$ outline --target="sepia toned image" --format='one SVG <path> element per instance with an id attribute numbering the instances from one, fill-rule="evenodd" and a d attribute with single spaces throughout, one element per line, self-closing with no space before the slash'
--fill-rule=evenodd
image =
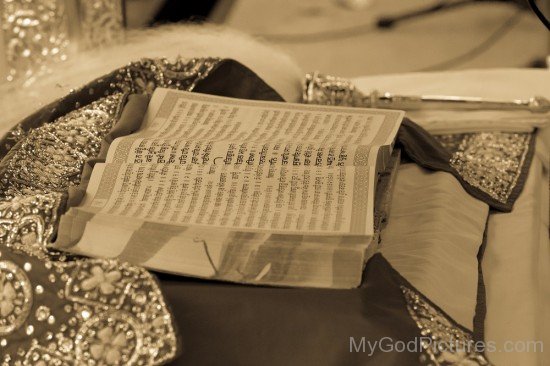
<path id="1" fill-rule="evenodd" d="M 0 0 L 0 364 L 8 366 L 207 365 L 447 366 L 500 365 L 542 366 L 550 363 L 550 2 L 545 0 Z"/>

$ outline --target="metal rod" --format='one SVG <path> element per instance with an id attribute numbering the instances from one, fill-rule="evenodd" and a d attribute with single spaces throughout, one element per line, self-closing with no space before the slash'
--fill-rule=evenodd
<path id="1" fill-rule="evenodd" d="M 424 109 L 447 109 L 470 110 L 526 110 L 535 113 L 543 113 L 550 112 L 550 101 L 540 96 L 536 96 L 529 99 L 499 100 L 493 100 L 477 97 L 450 96 L 444 95 L 423 95 L 419 96 L 405 95 L 397 95 L 389 93 L 381 93 L 374 91 L 369 95 L 364 97 L 364 102 L 367 106 L 375 108 L 383 108 L 413 110 Z"/>
<path id="2" fill-rule="evenodd" d="M 538 96 L 527 99 L 495 100 L 478 97 L 443 95 L 399 95 L 386 92 L 382 93 L 376 90 L 366 95 L 357 89 L 349 80 L 315 72 L 306 75 L 304 88 L 303 101 L 307 103 L 317 104 L 340 105 L 363 107 L 410 110 L 431 109 L 472 110 L 525 110 L 534 113 L 545 113 L 550 112 L 550 101 L 544 97 Z"/>

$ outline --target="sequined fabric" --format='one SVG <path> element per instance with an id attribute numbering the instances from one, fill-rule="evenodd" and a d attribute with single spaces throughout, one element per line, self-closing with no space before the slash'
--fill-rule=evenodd
<path id="1" fill-rule="evenodd" d="M 2 248 L 0 254 L 0 358 L 2 365 L 160 365 L 176 356 L 177 343 L 172 316 L 168 310 L 156 281 L 145 269 L 116 261 L 67 258 L 43 259 Z"/>
<path id="2" fill-rule="evenodd" d="M 98 155 L 102 140 L 115 123 L 122 107 L 123 93 L 116 93 L 110 96 L 102 98 L 85 107 L 74 111 L 54 121 L 31 131 L 18 146 L 10 157 L 0 177 L 0 191 L 7 197 L 14 197 L 32 192 L 64 192 L 72 185 L 77 185 L 80 180 L 80 172 L 85 161 Z"/>
<path id="3" fill-rule="evenodd" d="M 424 352 L 421 356 L 420 360 L 421 364 L 439 366 L 462 365 L 472 366 L 479 365 L 491 365 L 485 356 L 476 349 L 474 341 L 470 334 L 464 331 L 456 325 L 444 314 L 435 308 L 418 293 L 414 290 L 405 286 L 400 286 L 407 305 L 407 310 L 415 322 L 424 338 L 421 343 Z"/>
<path id="4" fill-rule="evenodd" d="M 435 136 L 452 154 L 450 161 L 451 166 L 470 184 L 486 193 L 496 200 L 502 203 L 507 202 L 517 184 L 525 163 L 531 139 L 531 133 L 518 133 L 484 132 L 482 133 L 474 133 L 451 135 Z"/>
<path id="5" fill-rule="evenodd" d="M 174 320 L 168 309 L 156 280 L 143 268 L 113 260 L 91 259 L 65 255 L 47 248 L 56 231 L 59 213 L 68 189 L 78 184 L 85 161 L 98 155 L 102 140 L 117 121 L 127 93 L 150 93 L 158 86 L 192 90 L 198 81 L 207 76 L 219 59 L 176 60 L 173 64 L 164 59 L 146 59 L 128 65 L 76 92 L 99 97 L 87 104 L 77 100 L 70 111 L 37 126 L 18 125 L 3 139 L 5 154 L 0 165 L 0 352 L 2 365 L 160 365 L 174 358 L 178 348 Z M 94 90 L 98 85 L 108 85 L 101 90 Z"/>
<path id="6" fill-rule="evenodd" d="M 20 124 L 18 124 L 8 132 L 6 136 L 4 137 L 5 141 L 4 146 L 6 150 L 8 150 L 19 141 L 26 135 L 26 131 L 22 128 Z"/>
<path id="7" fill-rule="evenodd" d="M 113 82 L 108 85 L 114 91 L 151 94 L 156 87 L 171 88 L 190 91 L 194 90 L 198 82 L 204 79 L 221 60 L 218 58 L 206 58 L 178 59 L 172 62 L 164 58 L 157 59 L 143 59 L 139 61 L 131 63 L 127 66 L 116 71 Z"/>
<path id="8" fill-rule="evenodd" d="M 48 193 L 42 194 L 17 195 L 10 199 L 0 200 L 0 249 L 6 248 L 45 260 L 50 258 L 46 246 L 51 239 L 54 232 L 58 217 L 58 210 L 63 195 L 59 193 Z"/>
<path id="9" fill-rule="evenodd" d="M 22 195 L 0 202 L 0 360 L 6 365 L 159 365 L 176 356 L 177 342 L 172 316 L 168 310 L 156 280 L 145 269 L 116 261 L 70 257 L 48 250 L 47 246 L 53 235 L 62 198 L 62 193 Z"/>
<path id="10" fill-rule="evenodd" d="M 72 91 L 72 95 L 79 95 L 87 98 L 89 102 L 85 103 L 79 98 L 67 98 L 67 104 L 62 107 L 58 106 L 50 110 L 47 118 L 30 118 L 34 120 L 38 120 L 43 124 L 54 121 L 79 108 L 84 104 L 92 103 L 104 97 L 109 97 L 118 94 L 140 93 L 151 94 L 156 87 L 175 88 L 182 90 L 192 91 L 199 81 L 203 80 L 215 67 L 221 60 L 217 58 L 201 58 L 185 59 L 179 58 L 174 61 L 170 61 L 164 58 L 144 59 L 133 62 L 112 72 L 108 75 L 97 79 L 82 88 Z M 12 128 L 0 142 L 0 156 L 6 153 L 19 141 L 33 130 L 42 126 L 34 124 L 30 125 L 23 121 Z M 95 103 L 96 106 L 102 103 Z"/>

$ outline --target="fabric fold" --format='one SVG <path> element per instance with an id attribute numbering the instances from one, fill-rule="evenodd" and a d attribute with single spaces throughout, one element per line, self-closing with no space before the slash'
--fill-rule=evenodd
<path id="1" fill-rule="evenodd" d="M 475 312 L 478 280 L 478 268 L 477 254 L 482 243 L 486 221 L 489 209 L 486 204 L 468 195 L 453 176 L 444 172 L 432 172 L 421 168 L 413 164 L 405 164 L 399 169 L 387 227 L 382 231 L 380 250 L 398 271 L 428 297 L 443 308 L 456 320 L 467 328 L 472 329 Z"/>

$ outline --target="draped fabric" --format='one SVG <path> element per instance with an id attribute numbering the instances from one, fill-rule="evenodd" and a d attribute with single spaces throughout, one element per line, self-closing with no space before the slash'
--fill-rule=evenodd
<path id="1" fill-rule="evenodd" d="M 450 364 L 466 360 L 471 364 L 489 364 L 483 354 L 471 349 L 462 352 L 432 347 L 422 336 L 448 343 L 469 344 L 473 338 L 472 331 L 459 324 L 468 322 L 467 315 L 449 307 L 451 312 L 461 318 L 459 323 L 451 318 L 437 303 L 446 299 L 429 299 L 430 287 L 426 280 L 434 274 L 408 281 L 385 260 L 384 251 L 399 250 L 389 245 L 366 264 L 362 286 L 352 290 L 327 290 L 257 287 L 198 280 L 159 274 L 159 285 L 155 299 L 172 311 L 165 325 L 177 327 L 182 338 L 181 356 L 173 360 L 174 365 L 230 364 L 271 365 L 287 364 L 376 365 Z M 250 70 L 234 61 L 205 59 L 171 64 L 165 60 L 144 60 L 107 75 L 30 116 L 15 127 L 0 143 L 0 171 L 3 205 L 0 214 L 4 215 L 20 208 L 16 201 L 22 196 L 43 197 L 51 188 L 59 199 L 51 210 L 40 215 L 48 222 L 48 232 L 41 225 L 30 228 L 43 235 L 40 241 L 14 241 L 4 236 L 2 250 L 28 256 L 39 263 L 60 262 L 59 253 L 50 252 L 47 247 L 55 231 L 56 219 L 52 214 L 78 202 L 78 191 L 72 188 L 85 181 L 95 160 L 117 134 L 130 133 L 138 128 L 147 103 L 147 97 L 130 95 L 151 92 L 157 85 L 247 99 L 283 100 L 280 96 Z M 71 118 L 82 119 L 82 108 L 94 103 L 102 103 L 110 96 L 116 96 L 112 108 L 101 112 L 116 126 L 97 132 L 105 141 L 92 151 L 75 149 L 88 157 L 68 163 L 62 153 L 49 157 L 78 170 L 70 177 L 44 174 L 39 183 L 25 180 L 28 174 L 40 172 L 34 154 L 48 154 L 48 150 L 38 151 L 28 148 L 57 132 L 55 128 L 61 121 L 70 127 Z M 451 153 L 423 129 L 406 120 L 398 136 L 397 145 L 403 149 L 405 159 L 435 172 L 434 188 L 427 184 L 423 194 L 438 196 L 438 179 L 458 190 L 472 186 L 450 164 Z M 75 262 L 79 268 L 65 277 L 67 281 L 74 276 L 83 282 L 76 291 L 111 291 L 110 284 L 121 277 L 126 265 L 117 261 L 101 262 Z M 468 207 L 477 218 L 469 217 L 462 230 L 472 230 L 463 251 L 473 264 L 467 269 L 476 270 L 475 259 L 486 217 L 487 206 L 472 199 Z M 401 352 L 397 349 L 387 352 L 378 345 L 372 351 L 369 346 L 382 339 L 411 345 L 413 351 Z M 172 342 L 155 354 L 162 356 L 152 364 L 160 364 L 175 357 L 176 342 Z M 129 361 L 138 351 L 137 343 L 117 341 Z M 73 348 L 59 349 L 50 352 L 62 360 L 77 357 Z M 17 323 L 18 336 L 8 340 L 10 346 L 21 344 L 22 328 L 29 325 L 24 320 Z M 428 174 L 416 166 L 407 164 L 401 173 L 424 176 Z M 113 329 L 101 331 L 103 343 L 120 336 Z M 407 199 L 401 198 L 396 218 L 407 209 Z M 433 208 L 432 216 L 446 211 L 440 200 Z M 136 271 L 147 277 L 147 272 L 136 266 L 124 273 L 129 276 Z M 461 226 L 457 226 L 455 245 L 461 245 Z M 494 202 L 483 192 L 477 196 L 490 205 Z M 30 282 L 36 281 L 41 272 L 28 272 Z M 408 191 L 405 183 L 396 197 L 406 197 Z M 128 320 L 111 316 L 110 321 L 128 324 Z M 96 346 L 89 357 L 101 356 Z M 450 283 L 442 275 L 440 287 Z M 11 231 L 23 233 L 23 228 L 16 226 Z M 88 332 L 89 324 L 85 323 L 80 330 Z M 19 266 L 25 266 L 20 259 L 12 260 Z M 423 250 L 440 250 L 428 245 Z M 391 229 L 389 233 L 396 233 L 403 229 Z M 457 202 L 442 200 L 451 206 Z M 35 326 L 43 332 L 42 323 Z M 93 325 L 100 326 L 101 317 Z M 31 349 L 22 356 L 32 355 Z M 516 185 L 521 189 L 521 178 Z M 137 301 L 144 301 L 136 294 Z"/>

